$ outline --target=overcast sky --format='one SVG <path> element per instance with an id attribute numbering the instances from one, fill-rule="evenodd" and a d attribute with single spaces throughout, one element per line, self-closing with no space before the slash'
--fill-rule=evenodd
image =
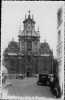
<path id="1" fill-rule="evenodd" d="M 41 1 L 41 2 L 39 1 L 35 2 L 36 1 L 25 2 L 27 1 L 23 2 L 25 1 L 18 2 L 20 1 L 13 1 L 9 2 L 11 1 L 7 2 L 9 1 L 4 2 L 3 0 L 2 5 L 2 24 L 1 35 L 2 33 L 1 38 L 1 44 L 2 50 L 1 48 L 2 52 L 8 45 L 9 41 L 11 41 L 13 37 L 16 41 L 18 40 L 18 36 L 20 27 L 21 26 L 22 31 L 23 29 L 23 25 L 22 21 L 23 21 L 25 17 L 25 12 L 27 16 L 28 15 L 28 11 L 30 8 L 31 14 L 31 15 L 33 14 L 34 15 L 34 19 L 36 22 L 36 31 L 38 26 L 39 26 L 40 34 L 40 40 L 41 42 L 45 40 L 49 43 L 51 50 L 53 47 L 54 56 L 56 56 L 56 52 L 57 40 L 57 12 L 59 7 L 63 6 L 63 2 L 59 2 L 57 1 L 55 2 L 51 1 L 53 2 L 48 1 L 48 2 Z"/>

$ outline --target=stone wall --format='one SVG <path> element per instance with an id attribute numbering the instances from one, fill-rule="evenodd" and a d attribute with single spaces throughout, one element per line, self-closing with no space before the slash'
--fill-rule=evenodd
<path id="1" fill-rule="evenodd" d="M 40 56 L 39 59 L 38 68 L 38 72 L 41 73 L 45 72 L 50 73 L 52 72 L 52 64 L 51 57 Z"/>

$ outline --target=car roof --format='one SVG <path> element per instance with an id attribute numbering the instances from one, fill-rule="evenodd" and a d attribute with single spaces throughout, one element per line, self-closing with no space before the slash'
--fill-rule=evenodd
<path id="1" fill-rule="evenodd" d="M 40 73 L 40 75 L 49 74 L 47 73 Z"/>

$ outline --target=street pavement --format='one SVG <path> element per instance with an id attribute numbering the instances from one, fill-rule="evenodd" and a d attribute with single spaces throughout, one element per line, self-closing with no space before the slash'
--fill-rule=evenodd
<path id="1" fill-rule="evenodd" d="M 47 98 L 46 100 L 55 100 L 55 98 L 52 94 L 49 87 L 45 86 L 39 86 L 35 83 L 37 83 L 37 78 L 27 78 L 23 79 L 12 79 L 7 81 L 10 83 L 10 84 L 4 88 L 7 90 L 7 95 L 10 96 L 36 96 L 40 97 Z"/>

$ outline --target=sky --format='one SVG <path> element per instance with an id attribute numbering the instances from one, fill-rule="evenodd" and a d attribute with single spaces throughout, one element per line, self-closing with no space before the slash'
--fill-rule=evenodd
<path id="1" fill-rule="evenodd" d="M 36 29 L 37 31 L 39 25 L 40 37 L 40 42 L 44 42 L 45 39 L 48 43 L 51 49 L 53 49 L 53 53 L 55 57 L 56 55 L 57 39 L 57 12 L 59 8 L 63 6 L 63 2 L 61 0 L 60 2 L 56 1 L 55 2 L 51 1 L 8 1 L 10 2 L 6 1 L 2 1 L 1 21 L 1 50 L 2 54 L 4 50 L 8 45 L 8 44 L 12 39 L 13 37 L 15 41 L 18 41 L 19 29 L 21 28 L 22 31 L 23 29 L 23 23 L 22 23 L 25 18 L 25 13 L 27 17 L 29 9 L 30 9 L 31 13 L 31 17 L 33 14 L 34 18 L 34 19 L 36 23 Z"/>

